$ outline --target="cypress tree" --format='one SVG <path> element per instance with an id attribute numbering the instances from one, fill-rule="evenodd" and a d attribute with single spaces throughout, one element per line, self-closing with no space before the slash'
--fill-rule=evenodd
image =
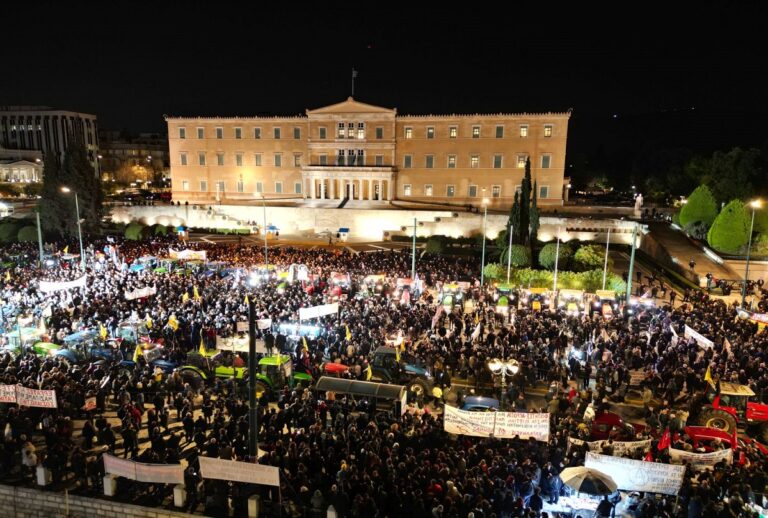
<path id="1" fill-rule="evenodd" d="M 521 234 L 521 212 L 519 192 L 515 192 L 514 201 L 510 212 L 510 216 L 508 224 L 508 231 L 510 224 L 512 227 L 513 235 L 512 239 L 514 243 L 519 242 Z"/>
<path id="2" fill-rule="evenodd" d="M 530 162 L 530 158 L 526 158 L 525 172 L 521 187 L 520 198 L 520 244 L 525 244 L 529 243 L 530 221 L 531 181 Z"/>
<path id="3" fill-rule="evenodd" d="M 60 192 L 61 182 L 61 175 L 59 159 L 55 152 L 51 151 L 44 155 L 43 183 L 42 183 L 41 198 L 38 203 L 41 217 L 41 225 L 46 232 L 50 233 L 63 234 L 67 214 L 65 214 L 66 206 L 62 198 L 62 193 Z"/>
<path id="4" fill-rule="evenodd" d="M 61 185 L 67 186 L 77 193 L 80 217 L 83 221 L 82 226 L 83 232 L 89 231 L 93 232 L 99 230 L 102 214 L 103 195 L 99 179 L 88 157 L 84 144 L 76 139 L 72 139 L 68 145 L 60 177 Z M 68 215 L 65 213 L 66 231 L 71 235 L 77 235 L 77 223 L 75 215 L 75 205 L 74 194 L 65 196 Z"/>

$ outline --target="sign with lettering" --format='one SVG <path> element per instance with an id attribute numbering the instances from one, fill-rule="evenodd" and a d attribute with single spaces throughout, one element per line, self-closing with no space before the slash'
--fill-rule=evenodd
<path id="1" fill-rule="evenodd" d="M 83 287 L 83 289 L 86 285 L 86 280 L 87 276 L 84 275 L 79 278 L 71 281 L 39 281 L 39 290 L 44 293 Z"/>
<path id="2" fill-rule="evenodd" d="M 733 460 L 733 450 L 727 449 L 706 453 L 688 452 L 688 451 L 669 448 L 669 453 L 672 463 L 677 464 L 687 463 L 696 471 L 701 471 L 712 467 L 719 462 L 724 461 L 728 464 L 732 464 Z"/>
<path id="3" fill-rule="evenodd" d="M 124 292 L 124 296 L 126 300 L 133 300 L 141 298 L 145 298 L 152 295 L 156 294 L 156 287 L 144 287 L 146 288 L 136 289 L 129 292 L 129 291 Z"/>
<path id="4" fill-rule="evenodd" d="M 694 338 L 698 345 L 703 348 L 714 348 L 714 343 L 687 325 L 686 324 L 684 335 L 687 338 Z"/>
<path id="5" fill-rule="evenodd" d="M 189 249 L 178 251 L 169 248 L 169 256 L 171 259 L 188 260 L 198 260 L 205 261 L 207 257 L 207 252 L 204 250 L 200 251 L 196 250 L 189 250 Z"/>
<path id="6" fill-rule="evenodd" d="M 20 406 L 50 408 L 56 408 L 57 406 L 56 394 L 54 390 L 43 390 L 31 389 L 21 386 L 16 386 L 16 401 Z"/>
<path id="7" fill-rule="evenodd" d="M 114 475 L 123 477 L 141 482 L 176 484 L 184 484 L 184 472 L 182 464 L 153 464 L 141 463 L 126 459 L 121 459 L 109 454 L 103 454 L 105 472 Z"/>
<path id="8" fill-rule="evenodd" d="M 637 491 L 675 495 L 679 493 L 685 471 L 684 466 L 634 460 L 620 457 L 602 455 L 588 452 L 586 456 L 585 467 L 594 469 L 610 476 L 620 489 L 628 491 Z"/>
<path id="9" fill-rule="evenodd" d="M 5 403 L 16 403 L 16 385 L 0 385 L 0 402 Z"/>
<path id="10" fill-rule="evenodd" d="M 647 440 L 635 441 L 614 441 L 611 445 L 613 448 L 613 456 L 622 456 L 627 453 L 634 453 L 635 451 L 640 450 L 644 452 L 651 448 L 651 439 Z M 604 445 L 608 444 L 608 440 L 592 441 L 588 442 L 576 438 L 568 437 L 569 449 L 571 444 L 579 446 L 585 443 L 590 451 L 601 452 Z"/>
<path id="11" fill-rule="evenodd" d="M 333 303 L 331 304 L 327 304 L 304 308 L 299 308 L 299 319 L 303 320 L 320 317 L 326 315 L 338 313 L 339 309 L 338 303 Z"/>
<path id="12" fill-rule="evenodd" d="M 523 439 L 531 437 L 545 442 L 549 441 L 550 422 L 548 413 L 491 412 L 472 412 L 458 409 L 446 405 L 444 411 L 444 430 L 450 433 L 482 437 L 511 438 L 518 436 Z"/>
<path id="13" fill-rule="evenodd" d="M 273 486 L 279 486 L 279 469 L 275 467 L 251 463 L 220 459 L 200 456 L 199 458 L 200 470 L 202 477 L 208 479 L 216 479 Z"/>

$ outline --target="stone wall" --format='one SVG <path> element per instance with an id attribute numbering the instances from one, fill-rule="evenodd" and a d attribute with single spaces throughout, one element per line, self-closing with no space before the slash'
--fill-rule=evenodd
<path id="1" fill-rule="evenodd" d="M 188 518 L 195 515 L 155 508 L 148 508 L 92 498 L 69 495 L 63 493 L 42 491 L 34 489 L 0 485 L 0 516 L 12 518 L 89 518 L 98 517 L 111 518 L 115 517 L 134 518 Z"/>

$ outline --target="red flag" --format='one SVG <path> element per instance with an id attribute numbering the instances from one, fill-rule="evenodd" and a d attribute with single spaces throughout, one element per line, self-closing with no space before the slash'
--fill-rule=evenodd
<path id="1" fill-rule="evenodd" d="M 658 443 L 657 448 L 658 451 L 661 451 L 670 447 L 671 443 L 671 438 L 669 429 L 667 426 L 664 433 Z"/>
<path id="2" fill-rule="evenodd" d="M 652 452 L 652 450 L 649 450 L 647 454 L 645 456 L 643 460 L 649 462 L 653 462 L 654 460 Z"/>

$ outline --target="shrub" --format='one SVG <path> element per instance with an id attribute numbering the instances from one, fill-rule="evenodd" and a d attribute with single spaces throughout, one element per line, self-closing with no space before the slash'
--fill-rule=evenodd
<path id="1" fill-rule="evenodd" d="M 755 209 L 755 213 L 754 230 L 762 234 L 768 234 L 768 207 L 764 206 L 759 209 Z"/>
<path id="2" fill-rule="evenodd" d="M 128 240 L 139 240 L 142 238 L 142 234 L 145 227 L 138 223 L 131 223 L 126 227 L 124 236 Z"/>
<path id="3" fill-rule="evenodd" d="M 485 279 L 492 281 L 497 281 L 502 279 L 506 279 L 506 268 L 502 267 L 502 265 L 494 263 L 491 263 L 486 265 L 483 271 Z"/>
<path id="4" fill-rule="evenodd" d="M 574 263 L 574 267 L 576 271 L 586 271 L 594 269 L 601 269 L 604 267 L 605 255 L 605 248 L 602 246 L 593 244 L 591 245 L 583 245 L 577 250 L 573 257 Z M 609 270 L 612 265 L 612 261 L 609 256 Z"/>
<path id="5" fill-rule="evenodd" d="M 18 231 L 17 236 L 17 240 L 20 242 L 33 242 L 38 240 L 37 227 L 29 225 L 23 227 Z"/>
<path id="6" fill-rule="evenodd" d="M 535 287 L 544 288 L 551 288 L 553 284 L 553 272 L 546 270 L 537 270 L 529 268 L 524 268 L 515 270 L 511 281 L 523 288 Z"/>
<path id="7" fill-rule="evenodd" d="M 554 269 L 555 263 L 555 259 L 557 247 L 557 243 L 547 243 L 541 250 L 539 254 L 539 264 L 543 267 L 549 269 Z M 569 261 L 573 254 L 571 247 L 568 244 L 560 243 L 559 250 L 558 269 L 567 269 Z"/>
<path id="8" fill-rule="evenodd" d="M 30 197 L 34 197 L 40 195 L 42 191 L 42 183 L 30 183 L 25 185 L 22 189 L 23 195 Z"/>
<path id="9" fill-rule="evenodd" d="M 529 248 L 523 245 L 513 244 L 511 248 L 511 266 L 517 268 L 523 268 L 531 265 L 531 252 Z M 500 263 L 506 267 L 508 261 L 508 255 L 510 251 L 509 247 L 507 247 L 502 250 L 500 257 Z"/>
<path id="10" fill-rule="evenodd" d="M 717 217 L 708 232 L 707 239 L 710 245 L 717 250 L 729 253 L 738 253 L 745 244 L 747 244 L 749 237 L 750 215 L 748 215 L 743 203 L 739 200 L 732 200 L 723 209 Z"/>
<path id="11" fill-rule="evenodd" d="M 154 235 L 164 236 L 167 235 L 168 231 L 168 227 L 164 225 L 160 224 L 157 224 L 154 228 Z"/>
<path id="12" fill-rule="evenodd" d="M 5 243 L 15 242 L 20 226 L 14 222 L 10 222 L 6 221 L 0 225 L 0 242 Z"/>
<path id="13" fill-rule="evenodd" d="M 711 226 L 718 214 L 717 203 L 710 189 L 705 185 L 699 185 L 691 194 L 688 198 L 686 204 L 681 208 L 679 221 L 681 226 L 685 227 L 690 224 L 701 221 L 706 223 Z"/>
<path id="14" fill-rule="evenodd" d="M 439 255 L 443 253 L 447 246 L 449 241 L 447 237 L 443 235 L 434 235 L 430 236 L 426 243 L 424 253 Z"/>
<path id="15" fill-rule="evenodd" d="M 687 224 L 683 229 L 692 237 L 696 239 L 702 240 L 706 240 L 708 232 L 710 225 L 703 221 L 698 221 Z"/>

